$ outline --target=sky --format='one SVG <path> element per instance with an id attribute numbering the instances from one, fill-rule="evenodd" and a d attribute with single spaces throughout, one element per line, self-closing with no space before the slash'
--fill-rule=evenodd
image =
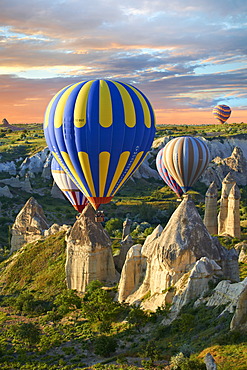
<path id="1" fill-rule="evenodd" d="M 46 107 L 50 100 L 61 88 L 75 82 L 97 79 L 111 79 L 132 84 L 142 91 L 148 98 L 153 106 L 157 124 L 212 124 L 216 122 L 212 114 L 213 107 L 218 104 L 225 104 L 231 107 L 232 113 L 227 123 L 247 122 L 247 0 L 127 0 L 121 1 L 113 0 L 0 0 L 0 119 L 6 118 L 11 123 L 42 123 Z"/>

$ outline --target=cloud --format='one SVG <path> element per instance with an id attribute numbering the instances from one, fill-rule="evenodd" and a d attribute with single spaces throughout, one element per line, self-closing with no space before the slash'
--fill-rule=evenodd
<path id="1" fill-rule="evenodd" d="M 136 85 L 152 98 L 153 105 L 157 110 L 168 109 L 205 109 L 221 99 L 230 100 L 237 107 L 247 106 L 244 86 L 246 86 L 246 4 L 245 0 L 194 0 L 165 2 L 161 0 L 127 0 L 121 3 L 111 0 L 55 0 L 51 2 L 47 0 L 32 1 L 2 0 L 0 16 L 0 45 L 1 49 L 0 70 L 1 81 L 9 88 L 3 88 L 0 94 L 4 101 L 6 112 L 12 106 L 16 107 L 16 118 L 25 111 L 20 107 L 27 107 L 26 114 L 37 109 L 37 117 L 41 117 L 41 112 L 51 95 L 70 82 L 94 78 L 112 78 Z"/>

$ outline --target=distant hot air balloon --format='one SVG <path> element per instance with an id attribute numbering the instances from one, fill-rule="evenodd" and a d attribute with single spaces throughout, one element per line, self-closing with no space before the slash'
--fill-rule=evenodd
<path id="1" fill-rule="evenodd" d="M 229 106 L 225 105 L 218 105 L 214 107 L 213 112 L 214 117 L 223 124 L 229 118 L 231 114 L 231 110 Z"/>
<path id="2" fill-rule="evenodd" d="M 164 148 L 162 148 L 158 153 L 156 159 L 156 166 L 159 173 L 159 174 L 165 183 L 176 193 L 178 197 L 181 197 L 183 193 L 183 191 L 181 188 L 174 179 L 168 172 L 164 165 L 163 158 L 163 154 Z"/>
<path id="3" fill-rule="evenodd" d="M 114 195 L 139 166 L 145 157 L 151 146 L 155 134 L 154 113 L 150 103 L 143 93 L 136 88 L 128 84 L 110 80 L 92 80 L 84 82 L 80 82 L 66 87 L 58 92 L 50 102 L 46 110 L 44 122 L 44 131 L 46 140 L 50 150 L 63 169 L 89 200 L 96 210 L 101 203 L 108 203 Z"/>
<path id="4" fill-rule="evenodd" d="M 202 174 L 208 165 L 210 160 L 210 155 L 209 150 L 207 146 L 203 141 L 198 138 L 187 136 L 183 137 L 179 137 L 175 138 L 168 142 L 164 148 L 163 155 L 163 159 L 164 165 L 167 170 L 175 180 L 179 184 L 185 194 L 198 179 Z"/>
<path id="5" fill-rule="evenodd" d="M 89 202 L 85 196 L 78 188 L 69 177 L 58 163 L 55 158 L 53 158 L 51 164 L 51 170 L 54 181 L 66 197 L 77 211 L 81 213 L 86 206 Z"/>

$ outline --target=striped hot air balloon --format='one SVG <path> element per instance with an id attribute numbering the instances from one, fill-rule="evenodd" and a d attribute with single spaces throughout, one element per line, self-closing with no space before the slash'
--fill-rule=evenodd
<path id="1" fill-rule="evenodd" d="M 225 123 L 230 116 L 231 114 L 231 110 L 229 106 L 225 105 L 218 105 L 214 107 L 213 112 L 214 117 L 221 123 Z"/>
<path id="2" fill-rule="evenodd" d="M 207 167 L 209 163 L 210 159 L 210 155 L 209 150 L 207 146 L 203 141 L 198 138 L 187 136 L 183 137 L 179 137 L 175 138 L 168 142 L 164 148 L 163 155 L 163 159 L 164 165 L 167 170 L 179 185 L 182 189 L 184 193 L 191 189 L 192 185 L 197 181 Z"/>
<path id="3" fill-rule="evenodd" d="M 164 148 L 162 148 L 158 153 L 156 157 L 156 165 L 158 172 L 160 176 L 167 185 L 176 193 L 178 197 L 181 197 L 183 193 L 183 191 L 176 181 L 174 179 L 168 172 L 164 165 L 163 158 L 163 154 Z"/>
<path id="4" fill-rule="evenodd" d="M 67 174 L 89 200 L 96 210 L 101 203 L 108 203 L 114 195 L 139 166 L 145 157 L 151 146 L 155 134 L 154 113 L 150 103 L 143 93 L 131 85 L 111 80 L 91 80 L 84 82 L 80 82 L 66 87 L 57 93 L 50 102 L 46 110 L 44 122 L 44 130 L 46 141 L 53 155 Z"/>
<path id="5" fill-rule="evenodd" d="M 51 172 L 54 180 L 57 185 L 76 210 L 81 213 L 86 206 L 89 202 L 85 196 L 78 188 L 73 182 L 62 168 L 58 163 L 55 158 L 53 158 L 51 164 Z"/>

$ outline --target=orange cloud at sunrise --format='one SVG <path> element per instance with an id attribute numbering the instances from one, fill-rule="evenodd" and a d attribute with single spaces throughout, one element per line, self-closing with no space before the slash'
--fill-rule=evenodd
<path id="1" fill-rule="evenodd" d="M 0 70 L 0 119 L 7 118 L 10 123 L 25 123 L 42 122 L 47 104 L 55 93 L 65 86 L 82 80 L 99 79 L 111 79 L 131 84 L 140 89 L 149 99 L 155 111 L 157 124 L 200 124 L 215 123 L 212 114 L 213 107 L 218 104 L 225 104 L 231 106 L 232 114 L 228 122 L 245 122 L 247 107 L 247 71 L 246 44 L 247 32 L 245 15 L 247 4 L 243 1 L 229 1 L 226 8 L 224 0 L 215 1 L 211 0 L 203 1 L 189 0 L 189 5 L 185 6 L 182 0 L 167 3 L 161 0 L 153 2 L 144 2 L 140 0 L 126 0 L 123 4 L 112 0 L 92 0 L 88 3 L 80 0 L 49 1 L 44 0 L 30 4 L 30 0 L 11 0 L 1 5 L 0 20 L 0 43 L 1 47 Z"/>

